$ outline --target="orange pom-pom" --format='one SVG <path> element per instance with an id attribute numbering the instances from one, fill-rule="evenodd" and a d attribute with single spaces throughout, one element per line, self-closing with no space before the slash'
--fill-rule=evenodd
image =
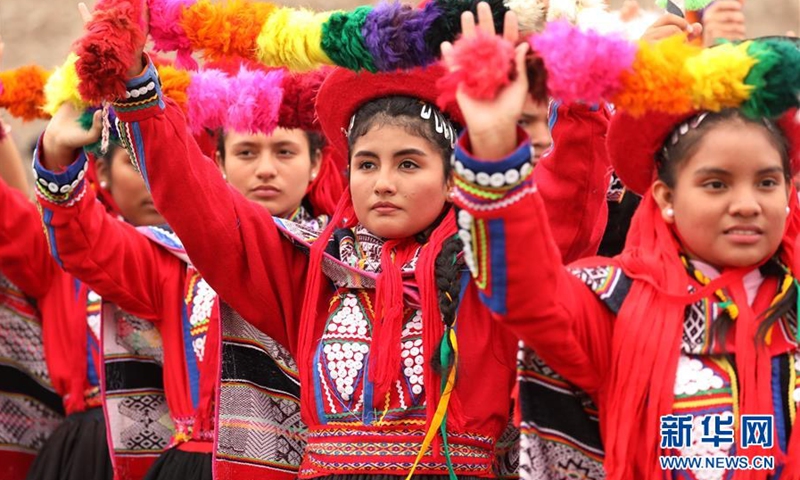
<path id="1" fill-rule="evenodd" d="M 0 73 L 0 81 L 3 85 L 3 91 L 0 95 L 0 107 L 7 109 L 12 116 L 28 121 L 36 119 L 46 119 L 50 117 L 42 108 L 45 102 L 44 87 L 50 74 L 51 73 L 36 65 L 26 66 L 13 70 Z"/>
<path id="2" fill-rule="evenodd" d="M 687 43 L 684 36 L 676 35 L 653 44 L 646 41 L 640 41 L 638 51 L 631 70 L 624 72 L 621 77 L 622 89 L 611 100 L 616 107 L 635 116 L 640 115 L 648 111 L 658 111 L 677 114 L 688 112 L 692 109 L 692 90 L 693 78 L 684 67 L 685 60 L 700 53 L 702 48 Z"/>
<path id="3" fill-rule="evenodd" d="M 193 49 L 202 50 L 204 58 L 211 60 L 234 56 L 252 59 L 256 58 L 257 39 L 267 18 L 276 7 L 272 4 L 237 0 L 215 4 L 208 0 L 200 0 L 185 10 L 181 19 L 181 24 Z"/>
<path id="4" fill-rule="evenodd" d="M 158 67 L 159 77 L 161 81 L 161 88 L 163 94 L 174 101 L 181 109 L 185 113 L 187 110 L 188 99 L 187 90 L 191 82 L 191 78 L 190 73 L 185 70 L 181 70 L 169 65 Z"/>

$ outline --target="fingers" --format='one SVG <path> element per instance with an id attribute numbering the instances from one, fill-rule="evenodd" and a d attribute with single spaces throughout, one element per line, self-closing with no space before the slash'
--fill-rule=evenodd
<path id="1" fill-rule="evenodd" d="M 462 13 L 461 18 L 461 24 L 462 36 L 467 37 L 471 37 L 475 35 L 476 27 L 475 23 L 475 19 L 472 12 L 467 11 Z"/>
<path id="2" fill-rule="evenodd" d="M 478 22 L 478 27 L 485 33 L 492 35 L 496 34 L 491 8 L 488 3 L 484 2 L 480 2 L 477 6 Z"/>
<path id="3" fill-rule="evenodd" d="M 453 47 L 452 43 L 448 42 L 443 42 L 440 47 L 441 51 L 441 56 L 444 63 L 448 68 L 451 72 L 454 68 L 453 67 L 452 57 Z"/>
<path id="4" fill-rule="evenodd" d="M 515 47 L 515 65 L 517 72 L 517 78 L 524 78 L 527 82 L 527 73 L 526 56 L 528 52 L 530 47 L 528 42 L 523 42 Z"/>
<path id="5" fill-rule="evenodd" d="M 87 137 L 93 140 L 99 138 L 102 133 L 103 124 L 102 123 L 102 110 L 97 110 L 99 111 L 94 112 L 91 127 L 87 133 Z"/>
<path id="6" fill-rule="evenodd" d="M 84 24 L 89 23 L 92 19 L 92 15 L 88 8 L 86 4 L 82 2 L 78 3 L 78 9 Z"/>
<path id="7" fill-rule="evenodd" d="M 519 40 L 519 28 L 517 18 L 515 13 L 511 11 L 507 11 L 504 17 L 504 25 L 503 38 L 515 45 Z"/>

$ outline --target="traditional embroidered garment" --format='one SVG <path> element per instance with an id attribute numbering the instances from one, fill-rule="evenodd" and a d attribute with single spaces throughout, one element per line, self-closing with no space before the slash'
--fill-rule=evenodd
<path id="1" fill-rule="evenodd" d="M 190 441 L 202 444 L 190 448 L 208 453 L 213 452 L 215 387 L 220 372 L 219 303 L 217 295 L 190 263 L 177 236 L 166 227 L 134 228 L 109 216 L 94 199 L 94 193 L 78 182 L 75 190 L 61 200 L 40 198 L 45 223 L 56 253 L 67 268 L 84 278 L 107 298 L 116 299 L 125 311 L 106 305 L 103 312 L 103 359 L 107 414 L 115 462 L 115 472 L 119 478 L 140 478 L 162 451 Z M 221 468 L 228 474 L 248 473 L 234 464 L 241 462 L 268 469 L 273 478 L 294 478 L 299 464 L 303 426 L 299 421 L 297 389 L 291 391 L 287 398 L 272 394 L 262 395 L 251 420 L 265 422 L 276 421 L 264 438 L 271 438 L 271 443 L 258 445 L 256 452 L 238 449 L 241 440 L 233 434 L 241 431 L 235 421 L 245 415 L 230 395 L 233 390 L 227 388 L 220 401 L 231 410 L 220 410 L 227 428 L 218 447 Z M 225 342 L 230 355 L 223 370 L 223 385 L 230 387 L 239 380 L 235 366 L 252 359 L 237 359 L 236 338 L 228 337 Z M 66 171 L 73 177 L 59 178 L 37 164 L 37 175 L 49 182 L 72 186 L 87 161 L 81 155 Z M 292 217 L 298 224 L 318 231 L 326 222 L 325 217 L 313 218 L 302 207 Z M 288 379 L 297 374 L 287 352 L 266 351 L 284 363 Z M 235 335 L 239 326 L 231 314 L 231 324 L 226 326 L 230 335 Z M 259 380 L 269 388 L 283 380 L 269 377 Z M 272 407 L 272 416 L 259 420 L 259 416 Z M 257 345 L 265 346 L 269 340 L 259 339 Z M 97 247 L 87 237 L 102 242 Z M 88 254 L 94 262 L 85 261 Z"/>
<path id="2" fill-rule="evenodd" d="M 120 478 L 141 478 L 154 459 L 165 449 L 191 440 L 206 443 L 206 452 L 211 452 L 213 439 L 212 410 L 218 360 L 218 315 L 216 295 L 191 267 L 172 252 L 180 246 L 169 240 L 175 236 L 167 230 L 157 229 L 148 238 L 106 212 L 82 179 L 87 163 L 84 154 L 63 173 L 55 174 L 44 169 L 38 161 L 39 149 L 35 163 L 38 181 L 48 185 L 48 191 L 59 193 L 48 196 L 38 189 L 42 215 L 54 255 L 69 271 L 89 283 L 106 299 L 113 299 L 125 312 L 106 305 L 103 314 L 103 376 L 111 446 L 115 454 L 115 473 Z"/>
<path id="3" fill-rule="evenodd" d="M 99 405 L 97 365 L 99 359 L 95 334 L 87 322 L 97 318 L 99 307 L 88 287 L 62 271 L 51 256 L 35 206 L 22 195 L 0 181 L 0 271 L 4 275 L 0 294 L 3 325 L 0 332 L 4 373 L 0 376 L 3 380 L 3 412 L 8 420 L 3 435 L 2 466 L 3 478 L 23 478 L 38 449 L 61 422 L 64 413 L 74 414 Z"/>
<path id="4" fill-rule="evenodd" d="M 184 119 L 174 105 L 157 94 L 135 108 L 123 104 L 117 109 L 127 147 L 151 188 L 157 206 L 181 237 L 200 271 L 242 317 L 288 348 L 296 356 L 303 351 L 298 360 L 303 390 L 303 418 L 310 428 L 300 477 L 307 478 L 329 475 L 404 475 L 411 468 L 426 431 L 429 385 L 425 363 L 442 333 L 427 330 L 418 313 L 424 301 L 413 268 L 417 250 L 422 257 L 426 246 L 405 248 L 397 263 L 410 271 L 402 272 L 404 299 L 397 342 L 400 361 L 383 394 L 375 396 L 376 384 L 367 372 L 377 339 L 375 284 L 377 277 L 371 270 L 381 264 L 374 259 L 378 244 L 358 227 L 333 234 L 332 253 L 323 255 L 319 302 L 314 307 L 314 322 L 300 326 L 299 319 L 306 285 L 307 253 L 318 233 L 296 228 L 290 221 L 274 220 L 261 208 L 232 192 L 185 132 Z M 466 476 L 493 477 L 494 445 L 507 425 L 510 394 L 513 383 L 515 340 L 490 320 L 493 307 L 500 313 L 513 296 L 522 294 L 511 280 L 522 263 L 505 261 L 507 253 L 523 246 L 525 232 L 517 229 L 523 217 L 514 198 L 503 197 L 505 191 L 496 189 L 490 194 L 497 198 L 493 231 L 502 231 L 506 240 L 476 259 L 495 264 L 494 275 L 480 290 L 469 282 L 461 301 L 458 324 L 460 352 L 459 375 L 447 417 L 448 443 L 455 473 Z M 574 156 L 541 169 L 541 187 L 556 199 L 552 210 L 568 218 L 560 207 L 585 213 L 593 222 L 560 223 L 567 244 L 582 249 L 601 235 L 593 229 L 598 210 L 604 206 L 604 189 L 585 185 L 605 185 L 606 163 L 575 151 Z M 442 441 L 437 438 L 416 471 L 421 474 L 447 474 Z M 515 170 L 517 181 L 530 175 L 517 153 L 502 166 Z M 602 114 L 588 114 L 589 121 L 576 114 L 575 123 L 586 122 L 587 128 L 603 125 Z M 158 81 L 151 69 L 130 82 L 131 87 Z M 461 166 L 480 173 L 482 165 L 464 156 Z M 554 178 L 576 181 L 567 187 L 553 185 Z M 202 222 L 207 235 L 189 234 Z M 300 336 L 309 340 L 308 350 L 299 347 Z M 191 202 L 181 192 L 187 189 L 195 193 Z M 179 178 L 184 183 L 180 190 L 174 187 Z"/>

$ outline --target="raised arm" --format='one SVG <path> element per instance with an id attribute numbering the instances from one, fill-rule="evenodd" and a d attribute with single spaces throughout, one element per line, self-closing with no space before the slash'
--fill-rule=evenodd
<path id="1" fill-rule="evenodd" d="M 564 377 L 589 393 L 596 392 L 599 385 L 598 369 L 604 369 L 607 362 L 607 351 L 594 346 L 610 344 L 613 315 L 583 281 L 571 274 L 563 265 L 560 252 L 551 232 L 545 205 L 530 176 L 530 150 L 521 131 L 518 148 L 501 161 L 479 161 L 470 154 L 471 147 L 464 137 L 456 148 L 457 169 L 492 175 L 502 173 L 507 180 L 502 187 L 486 188 L 459 175 L 455 197 L 458 213 L 459 234 L 465 242 L 465 257 L 484 303 L 494 316 L 508 327 Z"/>
<path id="2" fill-rule="evenodd" d="M 28 200 L 24 194 L 12 188 L 0 178 L 0 271 L 26 294 L 35 298 L 40 298 L 46 294 L 52 282 L 54 273 L 58 267 L 50 256 L 49 249 L 35 204 Z"/>
<path id="3" fill-rule="evenodd" d="M 610 174 L 610 169 L 605 144 L 605 137 L 610 114 L 605 106 L 595 107 L 579 104 L 567 105 L 556 103 L 551 107 L 550 120 L 554 147 L 533 170 L 533 179 L 543 200 L 550 223 L 550 227 L 565 263 L 596 254 L 605 228 L 608 213 L 606 195 Z"/>
<path id="4" fill-rule="evenodd" d="M 46 168 L 43 163 L 41 142 L 35 153 L 34 167 L 37 179 L 36 194 L 52 254 L 58 264 L 71 274 L 85 283 L 104 298 L 113 302 L 129 313 L 153 321 L 160 321 L 163 316 L 163 291 L 179 288 L 181 261 L 140 234 L 132 226 L 117 219 L 106 211 L 84 179 L 84 173 L 88 165 L 86 156 L 82 154 L 60 174 Z"/>
<path id="5" fill-rule="evenodd" d="M 128 81 L 129 92 L 137 92 L 128 99 L 114 104 L 120 123 L 120 132 L 129 153 L 144 177 L 159 211 L 181 239 L 193 263 L 222 298 L 247 320 L 292 350 L 296 343 L 294 324 L 299 317 L 307 262 L 307 257 L 280 233 L 267 210 L 248 200 L 225 182 L 213 161 L 205 157 L 189 132 L 183 114 L 173 102 L 162 96 L 156 71 L 152 64 L 148 64 L 142 74 Z"/>

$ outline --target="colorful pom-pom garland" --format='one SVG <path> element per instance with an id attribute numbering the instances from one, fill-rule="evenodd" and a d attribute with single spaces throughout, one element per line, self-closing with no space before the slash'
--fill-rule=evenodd
<path id="1" fill-rule="evenodd" d="M 293 71 L 308 71 L 324 65 L 334 65 L 356 70 L 389 71 L 427 65 L 438 59 L 442 41 L 454 41 L 460 33 L 460 15 L 466 11 L 476 11 L 476 0 L 431 0 L 419 9 L 395 1 L 358 7 L 351 11 L 313 12 L 249 0 L 229 0 L 225 2 L 206 0 L 147 0 L 149 12 L 149 32 L 153 39 L 155 51 L 176 51 L 178 67 L 193 68 L 197 65 L 191 54 L 195 52 L 212 61 L 234 56 Z M 138 23 L 141 0 L 100 0 L 96 6 L 97 16 L 87 25 L 88 33 L 76 42 L 76 52 L 81 58 L 78 63 L 82 97 L 91 100 L 110 100 L 124 92 L 124 65 L 130 60 L 143 29 Z M 513 11 L 519 16 L 523 34 L 540 27 L 545 11 L 544 0 L 486 0 L 491 4 L 496 27 L 501 29 L 505 11 Z M 596 8 L 599 0 L 562 0 L 554 3 L 551 11 L 567 9 L 572 17 L 583 9 Z"/>
<path id="2" fill-rule="evenodd" d="M 267 69 L 259 65 L 230 61 L 210 68 L 194 72 L 178 69 L 171 65 L 157 65 L 162 93 L 174 101 L 187 115 L 193 131 L 197 133 L 205 129 L 225 128 L 237 131 L 270 133 L 275 127 L 296 128 L 312 131 L 320 129 L 313 109 L 316 93 L 330 69 L 321 69 L 301 74 L 291 74 L 282 69 Z M 80 86 L 76 71 L 77 56 L 70 55 L 65 64 L 51 72 L 36 66 L 27 66 L 0 73 L 0 83 L 3 87 L 0 97 L 0 108 L 6 108 L 12 116 L 25 120 L 46 119 L 53 115 L 63 103 L 70 103 L 79 111 L 91 106 L 79 94 Z"/>
<path id="3" fill-rule="evenodd" d="M 530 36 L 529 42 L 546 69 L 548 95 L 559 100 L 595 104 L 607 101 L 635 116 L 650 111 L 679 114 L 697 110 L 719 111 L 724 108 L 739 108 L 752 117 L 776 117 L 786 110 L 800 106 L 800 50 L 794 42 L 776 39 L 755 40 L 705 49 L 691 45 L 681 36 L 674 36 L 655 43 L 644 41 L 633 43 L 616 34 L 603 35 L 558 21 L 549 23 L 543 33 Z M 478 37 L 456 41 L 453 49 L 454 69 L 439 85 L 452 89 L 441 93 L 444 98 L 452 96 L 454 87 L 481 82 L 483 91 L 497 91 L 508 79 L 479 74 L 480 70 L 474 67 L 475 55 L 486 57 L 482 52 L 492 49 L 499 58 L 490 59 L 497 66 L 514 59 L 510 43 L 504 49 L 492 45 L 506 40 Z"/>

